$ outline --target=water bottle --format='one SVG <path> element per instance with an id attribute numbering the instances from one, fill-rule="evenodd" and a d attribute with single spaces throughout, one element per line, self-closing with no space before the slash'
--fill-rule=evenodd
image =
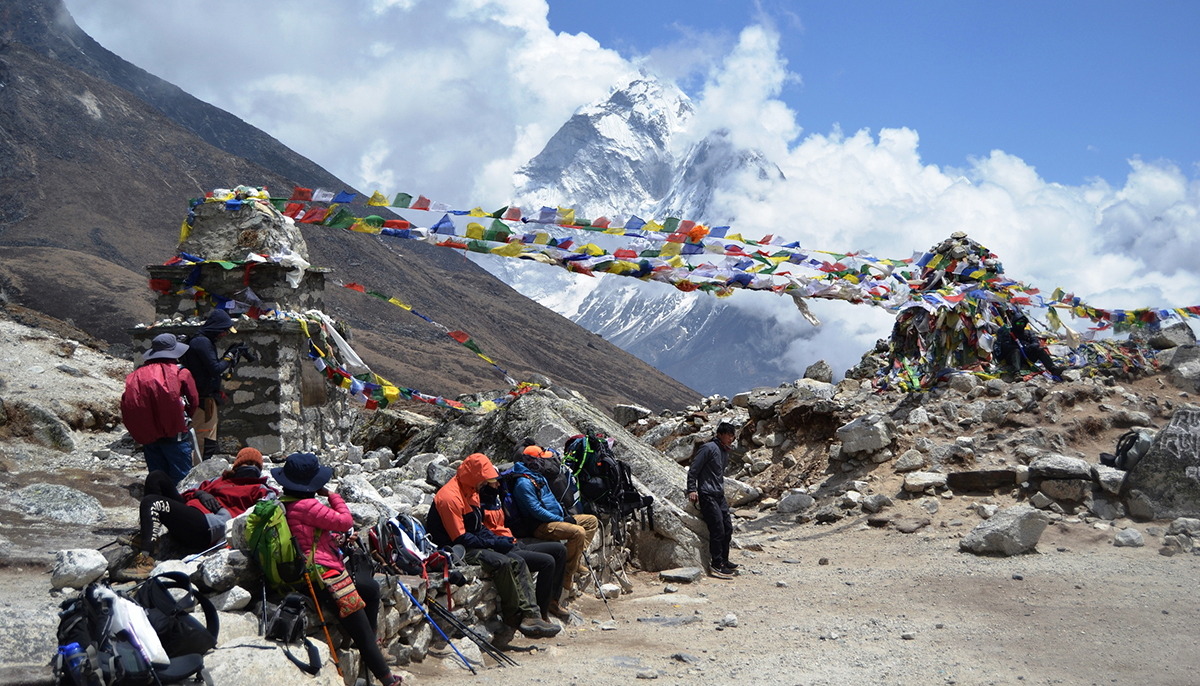
<path id="1" fill-rule="evenodd" d="M 87 686 L 86 680 L 83 671 L 87 658 L 86 651 L 76 642 L 59 647 L 59 653 L 63 658 L 63 662 L 66 672 L 70 674 L 72 682 L 77 686 Z"/>

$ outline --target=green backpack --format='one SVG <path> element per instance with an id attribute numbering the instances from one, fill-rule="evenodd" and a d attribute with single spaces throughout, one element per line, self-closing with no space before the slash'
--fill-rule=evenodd
<path id="1" fill-rule="evenodd" d="M 258 563 L 266 582 L 273 588 L 289 587 L 300 582 L 308 568 L 312 566 L 316 543 L 322 532 L 318 529 L 314 531 L 314 542 L 307 559 L 300 557 L 298 548 L 288 526 L 284 504 L 276 499 L 265 499 L 259 501 L 247 517 L 245 534 L 253 557 Z"/>

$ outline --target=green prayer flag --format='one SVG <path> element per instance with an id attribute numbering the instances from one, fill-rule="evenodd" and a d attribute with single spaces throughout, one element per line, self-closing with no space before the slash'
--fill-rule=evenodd
<path id="1" fill-rule="evenodd" d="M 482 355 L 483 354 L 480 348 L 474 343 L 473 339 L 468 339 L 465 343 L 461 344 L 474 352 L 478 355 Z"/>
<path id="2" fill-rule="evenodd" d="M 665 221 L 663 225 L 663 231 L 667 233 L 674 233 L 677 229 L 679 225 L 680 221 L 678 218 L 672 217 L 668 217 Z"/>
<path id="3" fill-rule="evenodd" d="M 356 218 L 351 212 L 345 209 L 341 209 L 331 218 L 327 219 L 324 223 L 327 227 L 349 229 L 354 225 Z"/>
<path id="4" fill-rule="evenodd" d="M 376 227 L 382 227 L 385 220 L 381 216 L 375 215 L 370 215 L 362 219 L 363 222 L 371 226 Z"/>
<path id="5" fill-rule="evenodd" d="M 506 211 L 508 210 L 508 205 L 493 212 L 489 216 L 495 219 L 501 219 Z"/>
<path id="6" fill-rule="evenodd" d="M 397 193 L 391 205 L 392 207 L 408 208 L 412 200 L 412 196 L 406 193 Z"/>
<path id="7" fill-rule="evenodd" d="M 467 247 L 468 251 L 482 253 L 491 253 L 491 247 L 485 242 L 477 240 L 469 240 Z"/>
<path id="8" fill-rule="evenodd" d="M 273 207 L 277 210 L 281 212 L 285 210 L 287 204 L 288 198 L 271 198 L 270 201 Z"/>

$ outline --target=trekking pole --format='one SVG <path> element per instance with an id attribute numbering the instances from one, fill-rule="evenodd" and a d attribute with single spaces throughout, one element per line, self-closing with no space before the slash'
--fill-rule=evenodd
<path id="1" fill-rule="evenodd" d="M 599 594 L 610 614 L 610 616 L 615 622 L 615 616 L 612 611 L 610 606 L 598 580 L 598 578 L 593 568 L 586 550 L 583 551 L 583 556 L 590 572 Z"/>
<path id="2" fill-rule="evenodd" d="M 226 545 L 226 541 L 224 539 L 208 549 L 182 559 L 186 563 L 191 562 Z"/>
<path id="3" fill-rule="evenodd" d="M 320 603 L 317 598 L 309 573 L 305 571 L 304 576 L 310 589 L 322 628 L 326 636 L 328 645 L 330 650 L 330 656 L 334 663 L 339 676 L 344 676 L 340 667 L 334 647 L 321 609 Z"/>
<path id="4" fill-rule="evenodd" d="M 438 632 L 447 643 L 461 659 L 473 675 L 477 675 L 476 670 L 444 633 L 441 628 L 431 617 L 422 604 L 418 602 L 411 592 L 407 588 L 403 582 L 397 581 L 398 586 L 402 589 L 416 607 L 420 609 L 427 620 Z"/>
<path id="5" fill-rule="evenodd" d="M 519 667 L 515 660 L 499 651 L 496 647 L 448 611 L 435 604 L 431 606 L 437 614 L 463 633 L 497 661 L 503 667 L 505 662 Z"/>
<path id="6" fill-rule="evenodd" d="M 439 616 L 444 619 L 470 639 L 485 652 L 499 663 L 500 667 L 504 667 L 506 662 L 514 666 L 519 666 L 515 660 L 499 651 L 496 647 L 456 617 L 439 605 L 433 603 L 432 607 Z"/>
<path id="7" fill-rule="evenodd" d="M 198 440 L 195 430 L 191 425 L 189 420 L 188 429 L 192 439 L 192 466 L 194 467 L 200 464 L 203 460 L 202 454 L 199 447 Z"/>

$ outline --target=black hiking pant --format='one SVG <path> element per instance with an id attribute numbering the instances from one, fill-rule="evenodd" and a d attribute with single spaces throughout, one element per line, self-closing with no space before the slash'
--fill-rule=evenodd
<path id="1" fill-rule="evenodd" d="M 534 544 L 523 549 L 514 548 L 507 554 L 484 548 L 469 549 L 465 558 L 467 563 L 481 565 L 488 573 L 496 587 L 501 603 L 501 613 L 504 621 L 514 626 L 524 617 L 538 617 L 548 613 L 551 595 L 556 589 L 555 575 L 556 557 L 539 549 L 549 550 L 555 545 L 562 552 L 558 558 L 560 567 L 565 565 L 565 546 L 554 541 L 547 544 Z M 557 589 L 561 590 L 562 574 L 557 577 Z M 536 591 L 532 579 L 537 574 Z"/>
<path id="2" fill-rule="evenodd" d="M 699 493 L 699 499 L 698 506 L 709 531 L 709 543 L 712 568 L 718 570 L 729 561 L 729 552 L 732 536 L 732 523 L 728 503 L 723 494 L 715 495 Z"/>
<path id="3" fill-rule="evenodd" d="M 547 617 L 550 601 L 559 599 L 566 570 L 566 547 L 562 542 L 547 541 L 535 543 L 522 544 L 509 553 L 519 557 L 525 561 L 531 575 L 536 574 L 535 593 L 537 604 L 542 616 Z"/>
<path id="4" fill-rule="evenodd" d="M 146 480 L 144 496 L 140 504 L 141 547 L 143 552 L 152 553 L 156 534 L 161 535 L 164 528 L 176 542 L 190 550 L 199 551 L 207 549 L 212 544 L 210 528 L 204 513 L 199 509 L 189 506 L 176 489 L 174 480 L 164 471 L 151 471 Z"/>
<path id="5" fill-rule="evenodd" d="M 381 683 L 385 683 L 391 673 L 386 660 L 377 642 L 377 624 L 381 597 L 380 588 L 367 565 L 361 568 L 350 570 L 355 586 L 364 602 L 365 608 L 356 611 L 345 617 L 340 617 L 338 621 L 357 649 L 368 669 Z M 327 620 L 338 616 L 337 606 L 331 594 L 322 587 L 314 586 Z"/>

